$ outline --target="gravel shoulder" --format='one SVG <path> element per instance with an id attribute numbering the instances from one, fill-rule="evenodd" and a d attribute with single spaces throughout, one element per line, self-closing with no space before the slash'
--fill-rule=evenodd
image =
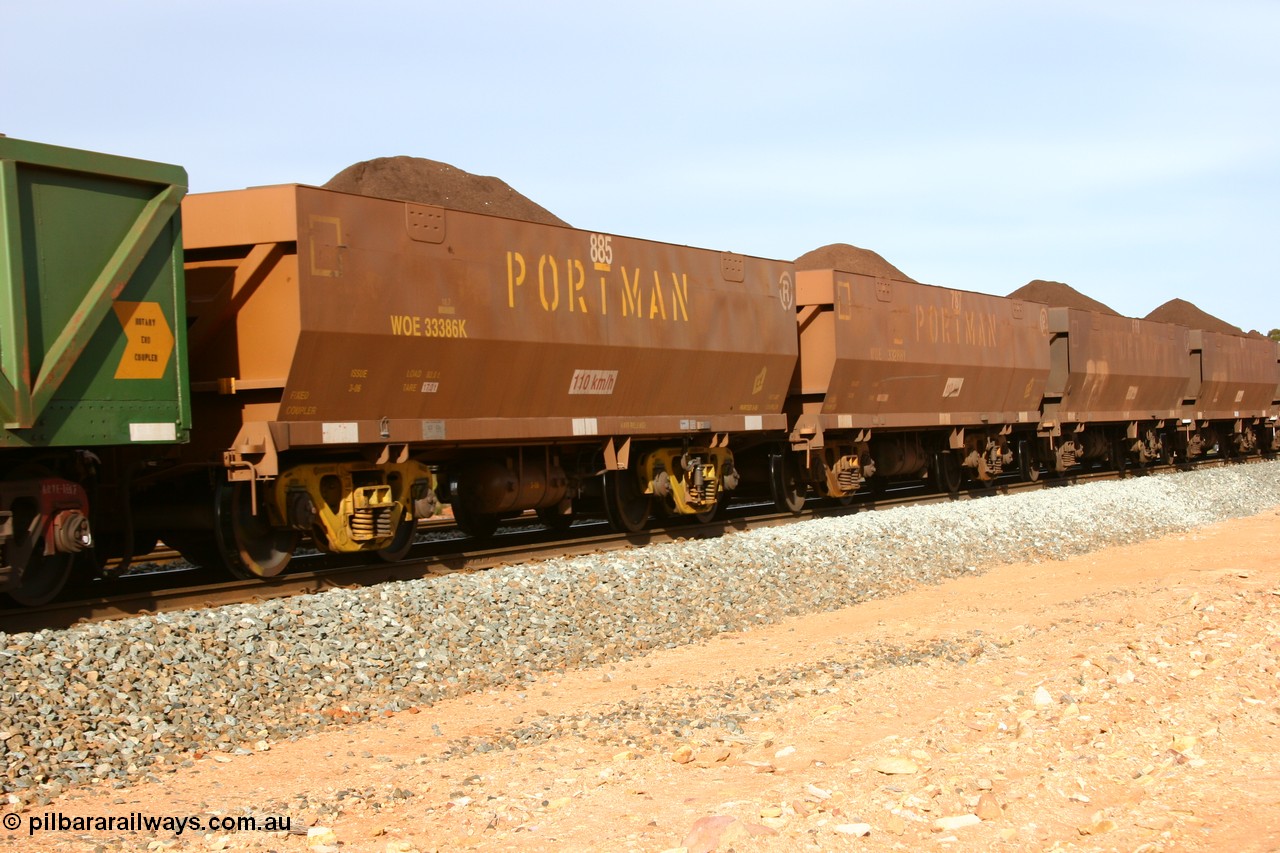
<path id="1" fill-rule="evenodd" d="M 178 752 L 152 768 L 153 782 L 73 784 L 44 804 L 27 803 L 20 817 L 148 814 L 289 816 L 293 832 L 53 832 L 39 836 L 39 850 L 169 849 L 406 851 L 453 850 L 788 850 L 889 849 L 1268 850 L 1280 847 L 1280 760 L 1277 694 L 1280 651 L 1280 507 L 1136 544 L 1046 561 L 1003 564 L 815 615 L 795 616 L 602 665 L 527 676 L 522 681 L 368 716 L 289 740 L 264 740 L 244 754 Z M 0 837 L 0 850 L 34 849 L 24 831 Z M 326 713 L 344 723 L 340 705 Z"/>

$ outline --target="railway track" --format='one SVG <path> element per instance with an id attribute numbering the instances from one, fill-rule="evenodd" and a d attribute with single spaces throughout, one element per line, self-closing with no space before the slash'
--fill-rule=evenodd
<path id="1" fill-rule="evenodd" d="M 771 503 L 733 505 L 719 519 L 704 524 L 682 519 L 667 524 L 660 522 L 640 534 L 615 533 L 603 520 L 581 520 L 566 532 L 550 532 L 530 517 L 527 525 L 510 527 L 484 542 L 462 536 L 417 543 L 407 559 L 397 563 L 356 564 L 352 559 L 319 554 L 295 556 L 289 572 L 270 579 L 228 580 L 224 574 L 197 567 L 167 568 L 120 578 L 98 580 L 69 599 L 38 607 L 0 611 L 0 631 L 8 633 L 61 629 L 75 625 L 173 611 L 207 608 L 442 575 L 480 571 L 509 564 L 624 549 L 689 538 L 706 538 L 811 519 L 905 506 L 963 500 L 1121 477 L 1116 471 L 1098 470 L 1026 483 L 1010 475 L 988 487 L 964 489 L 958 497 L 929 491 L 925 482 L 903 484 L 880 496 L 860 497 L 845 505 L 810 499 L 800 516 L 777 512 Z M 448 531 L 450 524 L 435 520 L 425 523 L 422 531 Z M 176 559 L 176 552 L 159 551 L 147 559 Z M 1212 459 L 1199 462 L 1196 468 L 1225 464 L 1225 460 Z M 1148 473 L 1164 473 L 1175 468 L 1150 468 Z"/>

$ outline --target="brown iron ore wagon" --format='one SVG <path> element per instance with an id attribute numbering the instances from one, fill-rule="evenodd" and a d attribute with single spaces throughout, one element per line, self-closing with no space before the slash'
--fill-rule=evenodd
<path id="1" fill-rule="evenodd" d="M 187 449 L 188 480 L 160 512 L 183 550 L 198 560 L 223 559 L 239 574 L 267 576 L 281 572 L 302 533 L 328 552 L 372 551 L 397 559 L 411 545 L 414 521 L 435 512 L 437 496 L 450 504 L 458 524 L 471 534 L 490 534 L 501 519 L 533 509 L 547 525 L 566 525 L 577 511 L 602 512 L 620 529 L 638 531 L 654 511 L 708 517 L 754 469 L 767 479 L 767 454 L 787 428 L 783 406 L 797 357 L 792 264 L 294 185 L 190 196 L 183 207 L 194 416 L 202 427 Z M 176 496 L 200 493 L 195 503 Z"/>
<path id="2" fill-rule="evenodd" d="M 1188 338 L 1187 361 L 1189 382 L 1179 435 L 1179 447 L 1184 458 L 1192 459 L 1214 450 L 1229 458 L 1258 451 L 1271 452 L 1280 450 L 1280 437 L 1277 433 L 1276 402 L 1280 394 L 1275 385 L 1280 376 L 1280 344 L 1267 338 L 1241 336 L 1219 332 L 1191 329 Z"/>
<path id="3" fill-rule="evenodd" d="M 1033 434 L 1050 368 L 1046 305 L 874 276 L 827 269 L 798 271 L 796 288 L 801 359 L 788 409 L 792 419 L 791 445 L 802 458 L 798 480 L 830 498 L 847 499 L 869 479 L 874 487 L 888 478 L 934 476 L 942 490 L 956 491 L 966 470 L 974 480 L 989 481 L 1018 460 L 1013 441 Z M 804 489 L 796 489 L 794 497 L 802 500 Z"/>
<path id="4" fill-rule="evenodd" d="M 1173 430 L 1177 424 L 1189 382 L 1187 363 L 1189 332 L 1182 326 L 1074 308 L 1056 307 L 1049 310 L 1052 370 L 1044 404 L 1039 455 L 1054 471 L 1065 471 L 1078 463 L 1109 462 L 1123 470 L 1124 466 L 1170 459 L 1175 445 Z"/>

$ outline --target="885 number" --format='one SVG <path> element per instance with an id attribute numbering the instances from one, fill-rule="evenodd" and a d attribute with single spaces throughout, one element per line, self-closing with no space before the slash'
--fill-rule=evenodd
<path id="1" fill-rule="evenodd" d="M 611 235 L 597 234 L 592 234 L 590 238 L 590 254 L 592 262 L 596 264 L 612 265 L 613 256 L 611 242 Z"/>

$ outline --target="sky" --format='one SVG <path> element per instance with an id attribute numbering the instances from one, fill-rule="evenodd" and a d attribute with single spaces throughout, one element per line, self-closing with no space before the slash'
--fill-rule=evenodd
<path id="1" fill-rule="evenodd" d="M 788 260 L 827 243 L 843 242 L 874 250 L 919 282 L 1003 295 L 1034 279 L 1061 281 L 1127 315 L 1140 317 L 1175 296 L 1246 330 L 1280 328 L 1280 1 L 1260 0 L 847 0 L 843 2 L 585 2 L 246 0 L 0 0 L 6 38 L 0 57 L 0 133 L 19 138 L 181 164 L 188 170 L 192 193 L 280 183 L 321 184 L 352 163 L 383 156 L 416 155 L 500 179 L 578 228 Z"/>

